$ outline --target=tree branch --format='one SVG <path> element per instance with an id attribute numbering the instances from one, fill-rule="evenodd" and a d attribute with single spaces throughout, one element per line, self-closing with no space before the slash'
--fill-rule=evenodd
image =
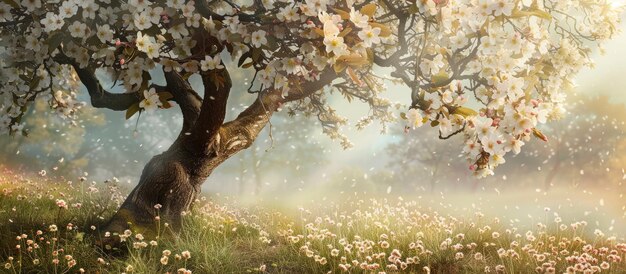
<path id="1" fill-rule="evenodd" d="M 104 89 L 95 75 L 95 69 L 89 68 L 80 68 L 80 66 L 74 62 L 70 62 L 81 81 L 85 86 L 90 96 L 92 106 L 96 108 L 105 108 L 117 111 L 125 111 L 133 105 L 141 101 L 142 99 L 141 95 L 137 93 L 110 93 Z"/>
<path id="2" fill-rule="evenodd" d="M 197 152 L 207 154 L 211 151 L 209 144 L 213 142 L 215 136 L 218 132 L 224 121 L 226 113 L 226 107 L 232 83 L 228 71 L 225 69 L 220 72 L 216 71 L 201 72 L 201 76 L 205 91 L 199 115 L 195 123 L 190 130 L 190 136 L 189 140 L 192 148 Z M 201 147 L 201 151 L 197 150 Z"/>
<path id="3" fill-rule="evenodd" d="M 318 81 L 306 82 L 299 87 L 299 92 L 294 91 L 289 93 L 287 97 L 283 99 L 280 95 L 271 92 L 259 95 L 255 102 L 239 114 L 237 118 L 224 124 L 220 130 L 221 140 L 220 149 L 221 153 L 227 154 L 231 154 L 248 147 L 254 142 L 258 135 L 268 122 L 273 114 L 281 104 L 302 99 L 320 90 L 337 79 L 337 75 L 333 69 L 329 68 L 322 72 Z"/>
<path id="4" fill-rule="evenodd" d="M 338 76 L 332 68 L 326 68 L 320 75 L 319 80 L 307 82 L 303 84 L 299 87 L 299 92 L 291 91 L 286 97 L 279 102 L 281 103 L 285 103 L 299 100 L 309 96 L 314 93 L 320 90 L 327 85 L 331 84 Z"/>
<path id="5" fill-rule="evenodd" d="M 167 89 L 173 96 L 174 101 L 180 106 L 183 117 L 183 126 L 182 133 L 187 132 L 196 121 L 200 113 L 202 103 L 202 99 L 193 89 L 187 80 L 184 79 L 179 73 L 174 70 L 168 72 L 164 71 L 165 78 L 167 83 Z"/>

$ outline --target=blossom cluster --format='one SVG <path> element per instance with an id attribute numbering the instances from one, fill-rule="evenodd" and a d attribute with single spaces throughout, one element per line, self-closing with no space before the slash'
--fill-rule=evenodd
<path id="1" fill-rule="evenodd" d="M 227 68 L 221 57 L 226 57 L 243 68 L 255 69 L 255 76 L 250 91 L 279 94 L 284 98 L 300 93 L 302 84 L 320 81 L 330 84 L 347 98 L 356 98 L 368 104 L 373 111 L 356 125 L 361 128 L 373 120 L 379 120 L 384 124 L 395 120 L 392 104 L 380 96 L 388 79 L 404 84 L 412 90 L 410 111 L 405 115 L 413 128 L 429 121 L 445 137 L 463 133 L 466 141 L 465 153 L 478 176 L 493 174 L 493 168 L 504 162 L 505 153 L 516 152 L 533 135 L 546 139 L 536 126 L 561 116 L 566 87 L 572 86 L 572 78 L 583 66 L 591 64 L 589 53 L 592 47 L 609 38 L 617 31 L 620 10 L 605 0 L 593 1 L 572 0 L 564 1 L 502 0 L 396 1 L 386 5 L 364 0 L 271 0 L 249 3 L 243 1 L 133 0 L 119 2 L 119 7 L 106 0 L 29 0 L 0 4 L 1 40 L 0 88 L 5 90 L 0 96 L 0 133 L 20 131 L 20 117 L 33 99 L 41 98 L 68 117 L 82 105 L 75 102 L 77 88 L 66 88 L 63 80 L 73 73 L 72 68 L 90 70 L 101 69 L 107 72 L 128 91 L 144 99 L 135 109 L 150 110 L 168 107 L 163 95 L 151 90 L 151 71 L 158 66 L 188 76 L 193 74 L 216 75 Z M 346 121 L 326 104 L 325 93 L 316 93 L 303 100 L 294 109 L 317 114 L 327 134 L 342 141 L 346 147 L 350 144 L 338 129 Z M 391 78 L 379 72 L 376 67 L 392 68 Z"/>

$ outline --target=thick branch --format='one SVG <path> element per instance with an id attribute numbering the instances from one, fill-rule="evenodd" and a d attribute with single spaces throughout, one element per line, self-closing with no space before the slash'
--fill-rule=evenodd
<path id="1" fill-rule="evenodd" d="M 201 109 L 196 122 L 190 130 L 190 136 L 189 140 L 192 148 L 195 150 L 201 149 L 200 153 L 208 153 L 209 144 L 214 141 L 214 138 L 224 121 L 226 113 L 226 107 L 228 98 L 232 84 L 228 71 L 224 69 L 220 72 L 216 71 L 203 72 L 201 75 L 205 91 Z"/>
<path id="2" fill-rule="evenodd" d="M 180 106 L 183 116 L 183 128 L 182 132 L 187 132 L 196 121 L 200 113 L 202 103 L 202 99 L 193 89 L 187 80 L 186 80 L 176 71 L 173 70 L 168 72 L 164 71 L 165 78 L 167 83 L 167 89 L 173 96 L 174 101 Z"/>
<path id="3" fill-rule="evenodd" d="M 273 114 L 281 104 L 302 99 L 320 90 L 331 83 L 337 78 L 337 74 L 330 68 L 322 72 L 319 80 L 302 84 L 298 89 L 291 92 L 286 98 L 282 98 L 279 94 L 269 93 L 260 95 L 255 102 L 239 114 L 237 118 L 229 122 L 224 124 L 220 130 L 221 139 L 220 150 L 223 154 L 230 155 L 248 147 L 254 142 L 258 135 L 268 122 Z"/>
<path id="4" fill-rule="evenodd" d="M 315 81 L 307 82 L 301 85 L 298 90 L 289 92 L 289 93 L 285 98 L 281 100 L 281 103 L 285 103 L 299 100 L 309 96 L 314 93 L 320 90 L 325 86 L 330 84 L 338 77 L 334 70 L 330 68 L 325 69 L 320 75 L 319 80 Z"/>
<path id="5" fill-rule="evenodd" d="M 70 62 L 75 70 L 81 81 L 86 87 L 91 99 L 92 106 L 96 108 L 105 108 L 117 111 L 124 111 L 142 100 L 141 96 L 137 93 L 111 93 L 105 90 L 104 89 L 95 75 L 95 69 L 89 68 L 80 68 L 80 66 L 74 62 Z"/>

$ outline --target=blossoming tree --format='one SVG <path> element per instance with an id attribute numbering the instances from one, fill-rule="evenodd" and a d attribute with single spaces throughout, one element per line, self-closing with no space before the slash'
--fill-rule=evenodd
<path id="1" fill-rule="evenodd" d="M 371 107 L 369 115 L 356 123 L 359 128 L 376 120 L 384 125 L 396 119 L 390 102 L 380 96 L 387 80 L 403 84 L 412 91 L 406 95 L 409 110 L 401 115 L 413 128 L 428 123 L 445 139 L 458 134 L 466 139 L 465 153 L 472 169 L 479 176 L 490 174 L 508 152 L 516 153 L 533 135 L 547 139 L 535 126 L 561 116 L 564 94 L 576 72 L 589 63 L 590 50 L 615 33 L 620 11 L 606 0 L 471 0 L 465 1 L 447 0 L 166 0 L 3 0 L 0 4 L 1 97 L 0 132 L 15 134 L 22 130 L 21 118 L 34 100 L 44 100 L 62 116 L 71 119 L 82 105 L 67 80 L 75 73 L 86 88 L 93 107 L 126 112 L 128 117 L 140 112 L 179 107 L 185 120 L 179 137 L 166 152 L 153 158 L 145 167 L 136 187 L 111 221 L 111 229 L 150 222 L 157 212 L 154 206 L 160 204 L 162 217 L 176 223 L 181 213 L 189 208 L 212 170 L 235 153 L 250 146 L 275 111 L 281 107 L 316 115 L 328 135 L 346 146 L 351 145 L 338 129 L 347 122 L 325 103 L 329 92 L 339 92 L 347 98 L 362 101 Z M 259 96 L 232 121 L 225 121 L 226 104 L 232 85 L 228 71 L 233 67 L 255 71 L 255 77 L 247 90 Z M 96 75 L 98 70 L 108 73 L 126 92 L 119 93 L 106 89 Z M 193 90 L 187 79 L 200 76 L 204 92 Z M 166 84 L 152 83 L 150 72 L 164 72 Z"/>

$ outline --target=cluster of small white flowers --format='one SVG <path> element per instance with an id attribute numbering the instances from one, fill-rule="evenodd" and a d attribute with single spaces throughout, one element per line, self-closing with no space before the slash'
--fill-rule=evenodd
<path id="1" fill-rule="evenodd" d="M 478 176 L 493 174 L 493 168 L 504 162 L 504 155 L 511 151 L 516 153 L 533 134 L 545 139 L 536 126 L 561 116 L 565 88 L 570 87 L 572 76 L 591 61 L 588 56 L 591 45 L 611 37 L 619 23 L 619 10 L 605 0 L 591 2 L 579 0 L 560 1 L 502 0 L 399 1 L 396 7 L 360 0 L 265 0 L 255 14 L 243 12 L 244 1 L 201 1 L 173 0 L 161 1 L 129 0 L 114 8 L 108 0 L 28 0 L 15 7 L 0 3 L 0 22 L 12 22 L 0 28 L 2 62 L 0 72 L 0 133 L 20 131 L 19 117 L 23 114 L 29 101 L 48 91 L 51 106 L 68 116 L 80 105 L 74 102 L 76 87 L 65 89 L 60 81 L 70 70 L 67 59 L 83 68 L 106 68 L 121 81 L 128 92 L 144 93 L 141 109 L 150 110 L 163 106 L 155 92 L 149 89 L 151 79 L 148 72 L 158 63 L 167 71 L 218 75 L 225 67 L 220 56 L 229 54 L 240 66 L 257 70 L 253 84 L 261 92 L 275 92 L 286 98 L 300 91 L 301 84 L 318 81 L 326 74 L 347 82 L 336 87 L 348 98 L 356 97 L 369 104 L 374 113 L 363 120 L 380 119 L 383 124 L 394 120 L 390 101 L 379 97 L 385 77 L 375 75 L 374 64 L 397 69 L 391 76 L 413 89 L 413 101 L 408 118 L 414 128 L 428 121 L 440 130 L 442 137 L 462 133 L 467 137 L 465 152 Z M 338 128 L 346 122 L 317 98 L 308 101 L 303 109 L 317 112 L 326 133 L 347 147 L 351 144 Z M 481 104 L 481 109 L 474 111 L 465 106 Z M 57 94 L 56 90 L 68 90 L 70 95 Z"/>
<path id="2" fill-rule="evenodd" d="M 560 118 L 564 113 L 565 91 L 572 86 L 572 78 L 581 68 L 592 64 L 589 58 L 590 44 L 609 38 L 616 30 L 621 9 L 616 9 L 604 0 L 592 3 L 581 1 L 519 1 L 481 0 L 477 1 L 448 1 L 443 5 L 435 1 L 426 1 L 418 6 L 419 11 L 442 20 L 437 30 L 429 32 L 430 38 L 422 48 L 429 57 L 419 63 L 420 74 L 425 77 L 424 85 L 432 88 L 419 90 L 412 108 L 406 115 L 410 127 L 418 127 L 429 121 L 439 129 L 441 137 L 446 138 L 456 134 L 463 134 L 465 138 L 464 152 L 470 163 L 470 168 L 479 177 L 492 175 L 495 167 L 505 162 L 504 156 L 510 152 L 519 153 L 521 148 L 533 135 L 547 142 L 547 137 L 537 129 L 538 125 Z M 558 24 L 570 20 L 577 21 L 577 30 L 574 34 Z M 477 103 L 483 107 L 477 111 L 464 107 Z M 492 23 L 502 18 L 504 23 Z"/>

